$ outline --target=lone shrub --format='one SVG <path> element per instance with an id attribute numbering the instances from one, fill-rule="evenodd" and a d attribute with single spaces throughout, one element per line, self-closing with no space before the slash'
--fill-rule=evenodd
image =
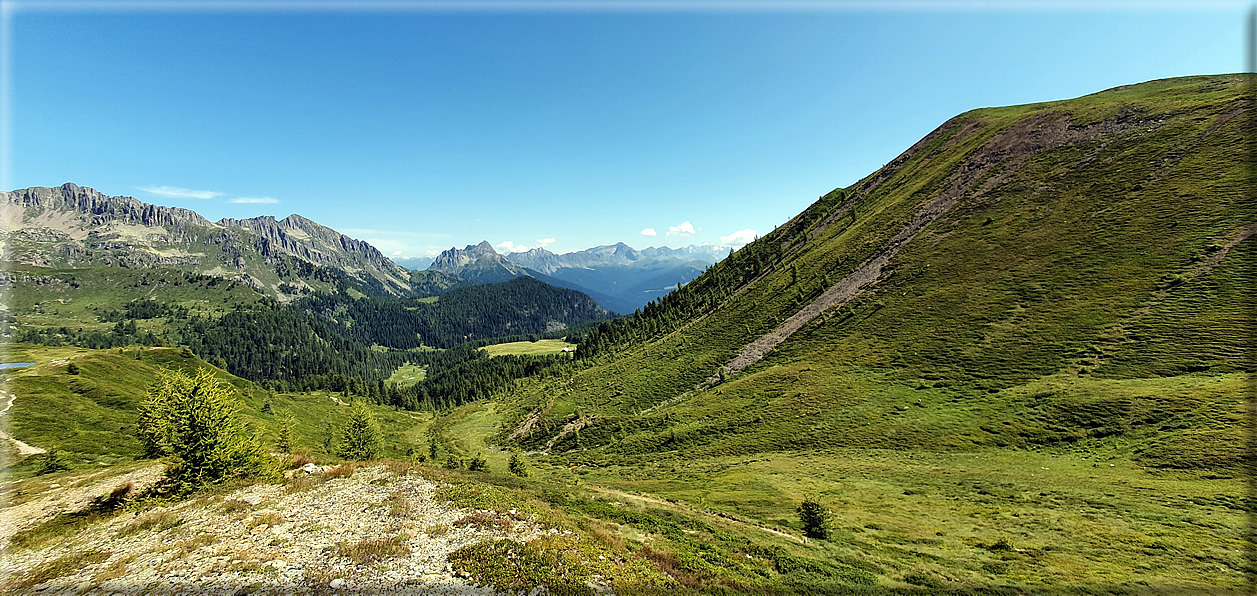
<path id="1" fill-rule="evenodd" d="M 290 453 L 292 449 L 292 437 L 296 422 L 295 418 L 289 412 L 285 412 L 280 419 L 280 429 L 277 443 L 277 447 L 281 452 Z"/>
<path id="2" fill-rule="evenodd" d="M 487 460 L 478 453 L 469 461 L 468 470 L 471 471 L 483 472 L 488 470 Z"/>
<path id="3" fill-rule="evenodd" d="M 192 377 L 180 371 L 162 373 L 149 391 L 149 399 L 142 405 L 138 425 L 140 437 L 149 455 L 172 455 L 175 461 L 167 469 L 167 477 L 174 485 L 177 492 L 184 493 L 231 478 L 270 477 L 276 473 L 273 462 L 257 440 L 237 416 L 239 406 L 233 391 L 229 385 L 219 383 L 209 369 L 201 369 Z"/>
<path id="4" fill-rule="evenodd" d="M 41 475 L 53 473 L 70 469 L 70 465 L 63 456 L 60 450 L 54 447 L 50 447 L 44 456 L 36 473 L 37 475 Z"/>
<path id="5" fill-rule="evenodd" d="M 336 454 L 347 460 L 366 461 L 380 457 L 382 450 L 382 437 L 381 432 L 369 409 L 361 399 L 355 399 L 352 403 L 349 419 L 342 433 L 336 449 Z"/>
<path id="6" fill-rule="evenodd" d="M 527 477 L 529 474 L 526 463 L 521 453 L 517 450 L 513 450 L 508 461 L 508 471 L 512 474 L 519 477 Z"/>
<path id="7" fill-rule="evenodd" d="M 831 515 L 829 510 L 813 498 L 807 497 L 797 510 L 804 527 L 804 534 L 810 538 L 823 540 L 829 538 Z"/>

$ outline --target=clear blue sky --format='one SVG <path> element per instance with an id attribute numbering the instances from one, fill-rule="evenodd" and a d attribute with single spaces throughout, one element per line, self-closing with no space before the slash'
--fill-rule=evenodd
<path id="1" fill-rule="evenodd" d="M 211 219 L 298 213 L 403 257 L 486 240 L 567 251 L 620 241 L 636 246 L 734 242 L 735 231 L 767 232 L 833 188 L 849 185 L 883 165 L 951 116 L 973 108 L 1062 99 L 1156 78 L 1242 71 L 1246 2 L 1200 10 L 1187 3 L 1151 11 L 1139 4 L 1074 4 L 1070 10 L 1009 8 L 1009 4 L 875 10 L 838 2 L 786 13 L 748 5 L 710 9 L 518 11 L 282 11 L 35 10 L 27 3 L 8 13 L 10 132 L 4 187 L 55 186 L 68 181 L 149 202 L 195 209 Z"/>

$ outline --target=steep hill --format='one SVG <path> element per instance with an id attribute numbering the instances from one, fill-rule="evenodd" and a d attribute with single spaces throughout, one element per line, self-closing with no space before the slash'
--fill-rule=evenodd
<path id="1" fill-rule="evenodd" d="M 1243 395 L 1254 371 L 1251 279 L 1257 271 L 1257 213 L 1245 131 L 1253 117 L 1246 78 L 1233 74 L 1154 81 L 1066 101 L 977 110 L 952 118 L 880 170 L 850 187 L 828 193 L 798 216 L 633 317 L 606 323 L 578 348 L 591 366 L 568 379 L 533 383 L 515 395 L 498 440 L 551 454 L 553 461 L 592 471 L 583 479 L 686 501 L 703 501 L 732 515 L 767 521 L 783 518 L 808 493 L 843 504 L 844 553 L 883 566 L 883 577 L 940 587 L 1092 586 L 1137 583 L 1171 589 L 1239 586 L 1239 571 L 1218 574 L 1181 555 L 1162 551 L 1154 568 L 1139 567 L 1140 545 L 1156 539 L 1238 569 L 1245 506 L 1209 508 L 1219 525 L 1183 534 L 1168 521 L 1195 490 L 1232 502 L 1243 488 L 1232 479 L 1253 464 L 1244 429 Z M 1018 517 L 1076 520 L 1078 498 L 1109 508 L 1135 508 L 1125 534 L 1102 530 L 1070 537 Z M 981 528 L 966 525 L 961 503 L 980 503 L 990 494 L 1006 495 L 1014 516 Z M 1027 552 L 1066 543 L 1079 560 L 1059 554 L 991 561 L 965 550 L 1012 542 Z M 912 546 L 894 555 L 860 543 L 861 519 L 876 519 L 878 542 Z M 1120 485 L 1182 492 L 1168 501 L 1150 500 Z M 975 488 L 971 491 L 935 478 L 959 466 Z M 1130 470 L 1107 477 L 1084 473 L 1097 460 Z M 1107 576 L 1072 572 L 1078 565 L 1112 570 Z M 1170 469 L 1192 476 L 1170 489 Z M 1046 500 L 1017 505 L 1032 490 Z M 888 571 L 915 569 L 911 578 Z"/>
<path id="2" fill-rule="evenodd" d="M 138 268 L 173 268 L 236 280 L 270 296 L 284 298 L 317 290 L 327 290 L 351 286 L 366 293 L 392 295 L 409 293 L 409 273 L 388 260 L 376 248 L 295 214 L 279 221 L 270 216 L 239 220 L 227 218 L 213 223 L 191 210 L 146 204 L 130 197 L 106 196 L 96 190 L 69 183 L 54 188 L 36 187 L 0 193 L 0 228 L 4 247 L 0 260 L 51 268 L 119 267 Z"/>

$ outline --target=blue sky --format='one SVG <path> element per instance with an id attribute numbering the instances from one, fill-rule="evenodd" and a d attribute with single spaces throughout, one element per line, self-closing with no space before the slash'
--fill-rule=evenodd
<path id="1" fill-rule="evenodd" d="M 432 10 L 403 1 L 363 12 L 304 8 L 169 10 L 158 4 L 115 10 L 23 3 L 7 6 L 8 135 L 2 187 L 54 186 L 68 181 L 149 202 L 195 209 L 211 219 L 299 213 L 404 258 L 487 240 L 502 249 L 545 245 L 558 253 L 622 241 L 632 245 L 739 244 L 782 223 L 827 191 L 851 184 L 884 164 L 950 117 L 970 109 L 1068 98 L 1154 78 L 1242 71 L 1246 3 L 1215 3 L 1207 11 L 1189 3 L 1072 3 L 1068 10 L 1045 8 L 1049 3 L 908 3 L 881 10 L 844 2 L 797 4 L 788 12 L 757 4 L 622 4 L 618 10 L 592 10 L 570 2 L 560 11 L 525 2 L 520 10 Z"/>

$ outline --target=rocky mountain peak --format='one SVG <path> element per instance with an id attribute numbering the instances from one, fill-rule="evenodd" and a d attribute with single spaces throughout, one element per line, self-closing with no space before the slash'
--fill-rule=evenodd
<path id="1" fill-rule="evenodd" d="M 275 293 L 281 283 L 297 282 L 290 267 L 280 263 L 292 257 L 319 266 L 334 268 L 383 292 L 407 292 L 409 274 L 383 256 L 376 248 L 295 214 L 279 222 L 272 216 L 211 222 L 192 210 L 148 204 L 128 196 L 107 196 L 96 190 L 69 182 L 57 187 L 35 187 L 0 193 L 4 228 L 23 240 L 3 253 L 4 259 L 41 266 L 74 266 L 177 267 L 217 275 L 234 276 L 254 288 Z"/>

